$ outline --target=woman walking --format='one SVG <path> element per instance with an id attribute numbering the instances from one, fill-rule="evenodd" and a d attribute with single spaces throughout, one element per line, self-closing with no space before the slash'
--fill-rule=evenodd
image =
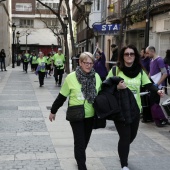
<path id="1" fill-rule="evenodd" d="M 130 145 L 136 137 L 138 129 L 140 116 L 139 117 L 142 106 L 141 107 L 140 88 L 142 86 L 151 91 L 155 91 L 161 96 L 165 95 L 164 94 L 164 90 L 160 90 L 151 83 L 147 75 L 143 69 L 140 63 L 140 56 L 135 46 L 131 45 L 126 46 L 121 49 L 116 68 L 116 75 L 113 75 L 113 70 L 110 70 L 110 71 L 107 77 L 118 76 L 122 78 L 123 80 L 118 83 L 117 88 L 120 91 L 124 89 L 129 88 L 133 93 L 137 103 L 140 111 L 134 115 L 134 112 L 132 116 L 132 110 L 128 111 L 123 108 L 121 108 L 123 116 L 125 117 L 125 121 L 124 122 L 114 121 L 117 130 L 119 135 L 118 150 L 118 152 L 120 159 L 122 170 L 129 170 L 128 165 L 128 158 L 130 147 Z M 132 121 L 127 121 L 127 120 L 131 120 Z"/>
<path id="2" fill-rule="evenodd" d="M 44 82 L 46 67 L 46 57 L 43 56 L 45 55 L 41 52 L 39 52 L 39 58 L 37 60 L 38 65 L 36 70 L 36 74 L 38 74 L 39 78 L 39 83 L 41 88 L 44 84 Z"/>
<path id="3" fill-rule="evenodd" d="M 52 106 L 50 115 L 49 116 L 50 121 L 56 120 L 55 119 L 56 113 L 66 100 L 66 99 L 69 95 L 69 106 L 75 106 L 84 104 L 85 116 L 83 120 L 81 121 L 70 121 L 70 124 L 73 132 L 74 140 L 74 155 L 77 162 L 78 168 L 78 170 L 87 170 L 86 163 L 86 151 L 85 153 L 90 138 L 93 126 L 94 114 L 94 109 L 92 105 L 101 85 L 101 80 L 98 74 L 94 71 L 93 67 L 94 63 L 94 59 L 92 54 L 88 52 L 84 52 L 80 54 L 79 62 L 79 66 L 76 67 L 76 71 L 73 72 L 68 75 L 65 79 L 64 83 L 61 88 L 60 92 L 57 97 Z"/>

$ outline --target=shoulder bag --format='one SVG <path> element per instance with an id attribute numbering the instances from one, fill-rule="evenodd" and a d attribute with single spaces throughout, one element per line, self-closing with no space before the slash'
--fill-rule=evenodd
<path id="1" fill-rule="evenodd" d="M 84 120 L 85 116 L 85 111 L 84 107 L 85 99 L 84 102 L 82 105 L 68 106 L 66 113 L 66 120 L 70 121 L 71 122 L 81 121 Z"/>

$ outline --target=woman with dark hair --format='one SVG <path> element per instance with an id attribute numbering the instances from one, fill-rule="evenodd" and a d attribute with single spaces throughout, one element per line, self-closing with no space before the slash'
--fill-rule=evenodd
<path id="1" fill-rule="evenodd" d="M 5 59 L 6 57 L 5 50 L 3 48 L 0 53 L 0 59 L 1 67 L 1 71 L 3 71 L 3 67 L 4 67 L 4 71 L 8 71 L 6 69 L 5 63 Z M 3 66 L 2 67 L 2 65 L 3 65 Z"/>
<path id="2" fill-rule="evenodd" d="M 129 170 L 128 165 L 128 158 L 130 147 L 130 145 L 136 137 L 138 129 L 140 117 L 140 113 L 142 108 L 141 104 L 140 91 L 140 87 L 141 85 L 150 90 L 156 91 L 160 96 L 164 96 L 164 91 L 159 89 L 153 85 L 145 72 L 140 62 L 140 56 L 138 52 L 136 47 L 133 45 L 129 45 L 121 49 L 116 68 L 116 75 L 113 75 L 113 70 L 110 70 L 109 74 L 108 74 L 107 78 L 114 76 L 118 76 L 123 79 L 117 85 L 116 83 L 118 92 L 119 91 L 124 90 L 128 87 L 134 95 L 135 99 L 137 99 L 133 101 L 136 101 L 139 108 L 139 112 L 132 116 L 133 108 L 129 108 L 132 110 L 126 110 L 125 108 L 121 108 L 122 112 L 120 113 L 124 116 L 125 120 L 126 121 L 114 121 L 117 130 L 119 135 L 118 150 L 118 152 L 120 159 L 122 170 Z M 130 122 L 126 120 L 131 120 Z"/>

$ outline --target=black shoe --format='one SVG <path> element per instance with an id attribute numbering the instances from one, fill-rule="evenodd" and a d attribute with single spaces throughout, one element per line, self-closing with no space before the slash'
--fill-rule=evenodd
<path id="1" fill-rule="evenodd" d="M 5 71 L 7 71 L 6 69 Z"/>
<path id="2" fill-rule="evenodd" d="M 141 120 L 142 123 L 147 123 L 147 121 L 145 120 Z"/>
<path id="3" fill-rule="evenodd" d="M 164 125 L 160 124 L 156 124 L 157 127 L 164 127 Z"/>

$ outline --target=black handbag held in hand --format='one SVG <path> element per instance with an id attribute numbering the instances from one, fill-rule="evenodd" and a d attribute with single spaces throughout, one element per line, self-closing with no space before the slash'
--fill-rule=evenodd
<path id="1" fill-rule="evenodd" d="M 85 111 L 84 107 L 85 99 L 83 105 L 68 106 L 66 114 L 66 120 L 67 120 L 71 122 L 81 121 L 84 120 L 85 116 Z"/>

